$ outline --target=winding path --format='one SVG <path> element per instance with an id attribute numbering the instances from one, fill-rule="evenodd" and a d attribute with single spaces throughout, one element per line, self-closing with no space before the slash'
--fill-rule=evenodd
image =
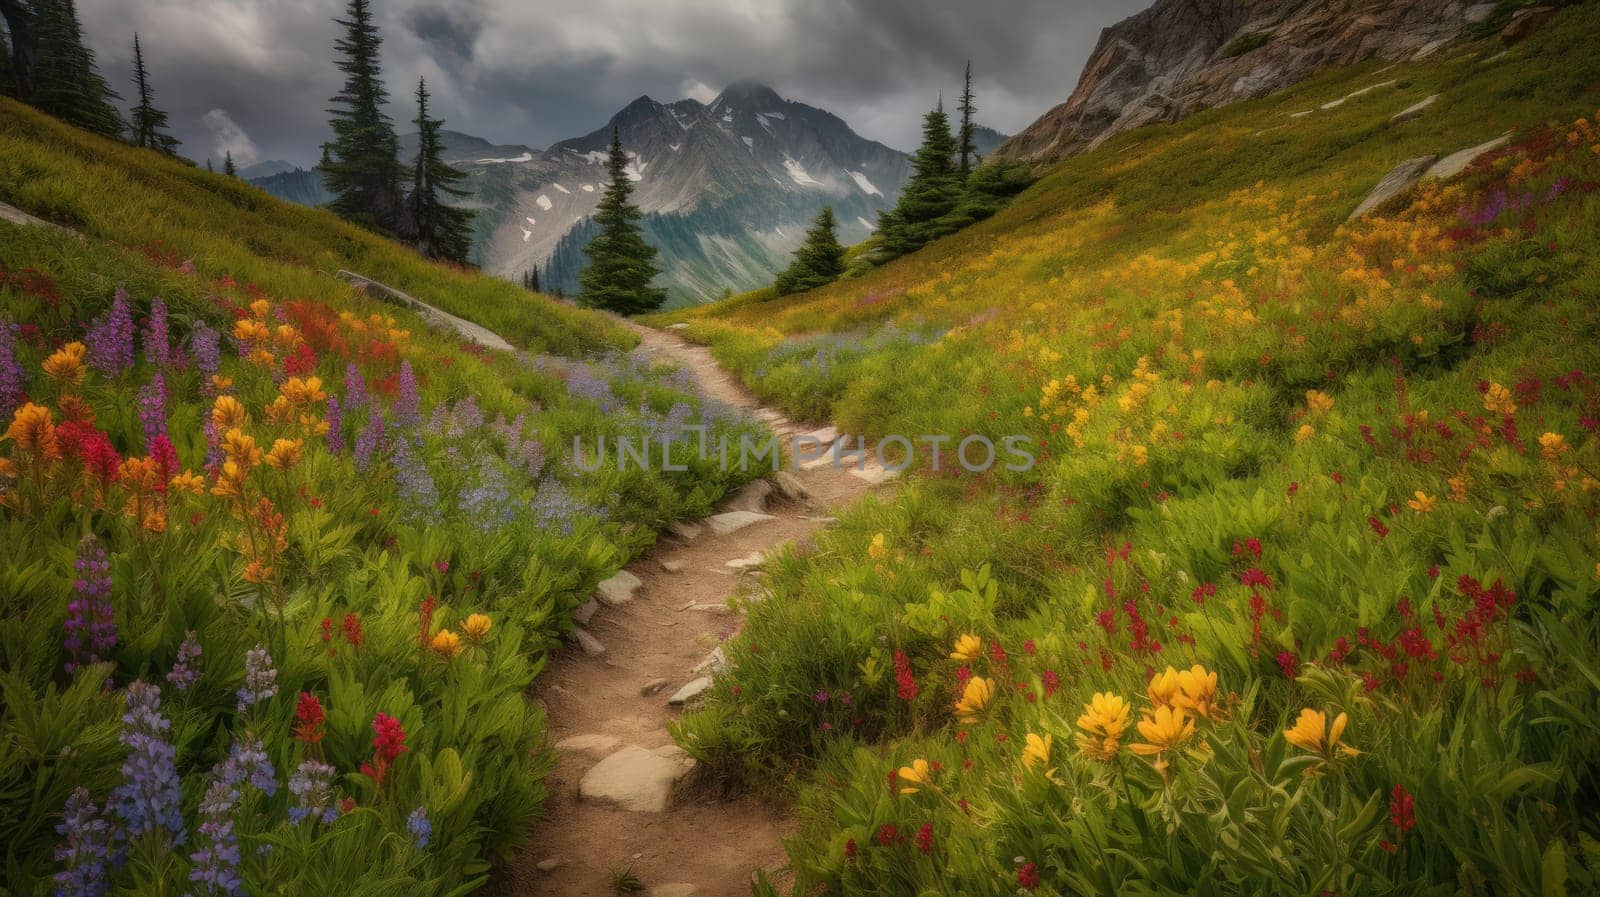
<path id="1" fill-rule="evenodd" d="M 628 872 L 655 897 L 746 897 L 754 870 L 781 870 L 786 861 L 779 839 L 794 832 L 783 810 L 749 795 L 722 800 L 711 783 L 699 782 L 665 728 L 682 710 L 668 701 L 681 688 L 710 673 L 720 659 L 717 643 L 741 625 L 726 599 L 753 584 L 755 556 L 805 539 L 829 520 L 828 514 L 869 492 L 881 477 L 827 464 L 795 472 L 767 496 L 764 480 L 733 495 L 719 514 L 697 524 L 676 526 L 649 554 L 626 567 L 638 584 L 624 577 L 601 588 L 614 600 L 590 605 L 595 614 L 583 623 L 585 645 L 573 645 L 555 655 L 536 683 L 558 756 L 542 820 L 532 831 L 527 845 L 498 878 L 494 892 L 517 897 L 600 897 L 613 894 L 613 875 Z M 703 395 L 756 413 L 781 435 L 805 430 L 760 404 L 718 366 L 707 349 L 687 343 L 671 333 L 627 323 L 641 336 L 641 352 L 677 363 L 692 372 Z M 816 432 L 821 439 L 832 439 L 831 428 Z"/>

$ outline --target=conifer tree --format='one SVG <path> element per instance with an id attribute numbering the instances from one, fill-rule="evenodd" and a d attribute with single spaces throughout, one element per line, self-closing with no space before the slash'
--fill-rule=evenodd
<path id="1" fill-rule="evenodd" d="M 397 229 L 400 236 L 409 241 L 424 255 L 465 264 L 471 247 L 471 211 L 449 206 L 440 194 L 459 197 L 468 193 L 453 186 L 466 178 L 464 173 L 448 165 L 443 159 L 443 147 L 439 134 L 443 121 L 429 117 L 425 79 L 419 79 L 416 97 L 418 108 L 417 119 L 418 149 L 414 163 L 411 190 L 405 201 L 404 213 Z"/>
<path id="2" fill-rule="evenodd" d="M 214 173 L 215 171 L 211 158 L 207 156 L 206 164 L 206 168 L 208 172 Z"/>
<path id="3" fill-rule="evenodd" d="M 25 101 L 30 100 L 34 85 L 32 74 L 37 45 L 37 30 L 36 13 L 27 0 L 0 0 L 0 17 L 9 36 L 9 47 L 0 51 L 0 77 L 4 77 L 9 83 L 0 90 Z"/>
<path id="4" fill-rule="evenodd" d="M 392 123 L 383 108 L 388 96 L 381 80 L 379 57 L 381 39 L 372 20 L 369 0 L 349 0 L 347 19 L 335 19 L 345 33 L 335 44 L 340 57 L 337 65 L 346 78 L 342 91 L 331 99 L 330 124 L 334 134 L 329 153 L 331 160 L 320 168 L 333 198 L 329 205 L 337 213 L 350 220 L 384 230 L 393 229 L 401 214 L 400 179 L 402 170 L 398 158 L 398 142 Z"/>
<path id="5" fill-rule="evenodd" d="M 973 116 L 976 111 L 972 89 L 972 72 L 970 59 L 966 66 L 963 91 L 958 109 L 961 115 L 958 137 L 959 170 L 963 178 L 971 172 L 972 168 L 978 161 L 975 140 L 975 125 Z"/>
<path id="6" fill-rule="evenodd" d="M 237 177 L 237 173 L 235 164 L 231 156 L 231 150 L 226 150 L 224 162 L 223 173 L 230 177 Z"/>
<path id="7" fill-rule="evenodd" d="M 891 257 L 911 252 L 945 232 L 936 222 L 953 210 L 962 195 L 962 179 L 954 163 L 956 144 L 951 134 L 948 118 L 941 104 L 925 116 L 923 128 L 923 143 L 913 157 L 913 172 L 895 208 L 880 215 L 880 233 L 884 252 Z"/>
<path id="8" fill-rule="evenodd" d="M 174 156 L 180 141 L 163 131 L 168 125 L 166 113 L 156 108 L 153 103 L 153 94 L 138 35 L 134 34 L 134 79 L 137 95 L 137 104 L 131 112 L 132 142 L 137 146 L 156 150 Z"/>
<path id="9" fill-rule="evenodd" d="M 822 209 L 807 232 L 805 240 L 797 251 L 794 262 L 778 276 L 775 284 L 778 296 L 812 289 L 831 283 L 844 272 L 844 247 L 837 241 L 835 217 L 832 207 L 828 206 Z"/>
<path id="10" fill-rule="evenodd" d="M 523 276 L 522 281 L 524 288 L 533 292 L 540 292 L 540 273 L 538 264 L 534 264 L 529 271 L 525 272 Z"/>
<path id="11" fill-rule="evenodd" d="M 629 163 L 621 145 L 619 131 L 614 128 L 608 161 L 610 181 L 593 217 L 599 231 L 584 248 L 589 262 L 580 275 L 580 303 L 626 315 L 657 309 L 666 300 L 665 290 L 649 285 L 657 273 L 654 261 L 658 251 L 643 239 L 639 223 L 643 213 L 631 202 L 632 184 L 626 170 Z"/>
<path id="12" fill-rule="evenodd" d="M 119 137 L 125 124 L 112 102 L 118 97 L 99 73 L 92 51 L 84 44 L 74 0 L 37 0 L 33 7 L 38 46 L 32 72 L 34 88 L 29 100 L 36 107 L 73 125 L 105 136 Z"/>

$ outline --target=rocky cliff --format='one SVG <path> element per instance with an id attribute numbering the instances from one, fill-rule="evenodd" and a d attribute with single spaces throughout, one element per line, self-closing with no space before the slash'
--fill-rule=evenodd
<path id="1" fill-rule="evenodd" d="M 1070 98 L 996 149 L 998 157 L 1043 163 L 1090 150 L 1113 135 L 1151 123 L 1175 121 L 1200 110 L 1265 95 L 1288 86 L 1325 67 L 1348 64 L 1374 57 L 1402 59 L 1432 52 L 1458 35 L 1466 24 L 1489 17 L 1495 4 L 1442 0 L 1158 0 L 1149 8 L 1104 30 Z"/>

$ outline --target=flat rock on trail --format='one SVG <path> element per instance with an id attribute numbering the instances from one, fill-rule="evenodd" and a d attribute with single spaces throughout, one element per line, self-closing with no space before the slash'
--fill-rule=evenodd
<path id="1" fill-rule="evenodd" d="M 719 642 L 738 629 L 741 618 L 728 612 L 727 599 L 749 583 L 757 568 L 729 566 L 729 562 L 770 553 L 786 543 L 802 543 L 838 510 L 875 488 L 874 483 L 832 465 L 794 473 L 753 511 L 749 492 L 737 498 L 740 527 L 678 528 L 684 535 L 666 535 L 651 553 L 629 564 L 626 570 L 640 581 L 630 600 L 601 606 L 584 628 L 606 649 L 593 655 L 571 645 L 554 656 L 534 687 L 547 709 L 550 737 L 559 755 L 542 816 L 519 855 L 500 872 L 492 891 L 517 897 L 607 897 L 614 873 L 631 872 L 648 891 L 673 888 L 702 897 L 745 897 L 755 870 L 780 871 L 787 863 L 779 840 L 794 830 L 783 810 L 748 795 L 724 801 L 698 782 L 674 747 L 665 726 L 684 711 L 668 702 L 686 686 L 720 666 Z M 781 435 L 805 430 L 760 404 L 718 366 L 707 349 L 689 344 L 672 334 L 631 325 L 641 336 L 640 351 L 690 370 L 703 396 L 755 413 Z"/>

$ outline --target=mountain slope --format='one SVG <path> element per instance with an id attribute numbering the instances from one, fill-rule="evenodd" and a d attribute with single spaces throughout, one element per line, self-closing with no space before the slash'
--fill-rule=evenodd
<path id="1" fill-rule="evenodd" d="M 1460 0 L 1344 0 L 1332 3 L 1316 0 L 1158 0 L 1149 8 L 1103 30 L 1070 98 L 998 147 L 998 157 L 1042 163 L 1094 148 L 1110 136 L 1151 123 L 1176 121 L 1197 111 L 1270 94 L 1327 67 L 1378 57 L 1393 60 L 1434 52 L 1469 23 L 1485 19 L 1494 4 L 1471 5 Z"/>

